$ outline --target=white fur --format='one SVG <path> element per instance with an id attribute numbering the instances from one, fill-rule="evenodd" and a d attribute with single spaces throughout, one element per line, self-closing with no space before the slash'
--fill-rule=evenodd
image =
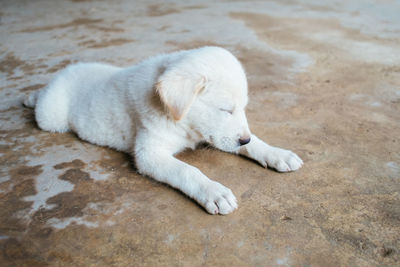
<path id="1" fill-rule="evenodd" d="M 207 142 L 219 149 L 228 152 L 241 154 L 256 160 L 265 167 L 270 166 L 281 172 L 298 170 L 304 162 L 293 152 L 270 146 L 250 133 L 245 113 L 245 108 L 248 100 L 246 76 L 240 63 L 231 53 L 224 49 L 216 47 L 204 47 L 197 49 L 177 52 L 154 57 L 128 68 L 120 68 L 98 63 L 84 63 L 72 65 L 61 71 L 49 85 L 37 94 L 30 95 L 24 103 L 28 106 L 35 106 L 36 119 L 40 128 L 47 131 L 56 132 L 74 131 L 81 138 L 97 145 L 107 146 L 132 154 L 139 172 L 177 188 L 195 200 L 211 214 L 228 214 L 237 208 L 237 201 L 231 190 L 219 183 L 211 180 L 196 168 L 177 159 L 173 156 L 186 148 L 194 148 L 200 142 Z M 240 147 L 239 139 L 248 139 L 251 135 L 251 142 Z"/>

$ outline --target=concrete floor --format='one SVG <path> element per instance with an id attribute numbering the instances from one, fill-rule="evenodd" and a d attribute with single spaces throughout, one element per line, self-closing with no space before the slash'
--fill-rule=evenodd
<path id="1" fill-rule="evenodd" d="M 399 266 L 400 254 L 400 54 L 400 3 L 396 1 L 332 1 L 326 4 L 315 1 L 142 1 L 117 0 L 103 1 L 1 0 L 0 5 L 0 256 L 0 266 L 280 266 Z M 283 174 L 263 168 L 251 161 L 208 148 L 184 152 L 179 158 L 198 167 L 208 176 L 230 187 L 239 200 L 239 209 L 229 216 L 212 216 L 179 192 L 137 174 L 128 155 L 80 141 L 74 134 L 53 134 L 40 131 L 35 124 L 32 110 L 21 107 L 20 101 L 26 94 L 44 86 L 58 70 L 75 61 L 100 61 L 126 66 L 158 53 L 201 46 L 207 44 L 219 45 L 231 50 L 243 62 L 248 74 L 250 102 L 247 113 L 252 131 L 271 144 L 293 150 L 305 160 L 305 166 L 298 172 Z"/>

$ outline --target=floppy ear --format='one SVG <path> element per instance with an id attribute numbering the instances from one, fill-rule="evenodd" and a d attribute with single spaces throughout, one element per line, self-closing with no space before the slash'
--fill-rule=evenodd
<path id="1" fill-rule="evenodd" d="M 156 85 L 156 92 L 160 95 L 161 100 L 168 110 L 174 119 L 177 121 L 183 118 L 189 110 L 190 107 L 194 101 L 199 92 L 204 88 L 205 84 L 205 78 L 199 74 L 191 75 L 186 73 L 184 74 L 179 74 L 172 71 L 167 71 L 160 76 Z"/>

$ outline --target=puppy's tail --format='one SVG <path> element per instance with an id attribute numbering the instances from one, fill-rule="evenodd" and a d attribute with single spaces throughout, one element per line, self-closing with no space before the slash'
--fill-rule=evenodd
<path id="1" fill-rule="evenodd" d="M 39 92 L 37 90 L 36 92 L 30 93 L 23 101 L 23 105 L 26 107 L 30 108 L 34 108 L 36 105 L 37 100 Z"/>

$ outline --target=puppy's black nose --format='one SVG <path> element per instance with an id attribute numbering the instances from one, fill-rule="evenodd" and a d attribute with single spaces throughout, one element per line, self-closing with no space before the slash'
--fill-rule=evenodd
<path id="1" fill-rule="evenodd" d="M 240 145 L 245 145 L 249 143 L 251 139 L 249 138 L 251 137 L 246 137 L 248 138 L 240 138 L 239 141 Z"/>

